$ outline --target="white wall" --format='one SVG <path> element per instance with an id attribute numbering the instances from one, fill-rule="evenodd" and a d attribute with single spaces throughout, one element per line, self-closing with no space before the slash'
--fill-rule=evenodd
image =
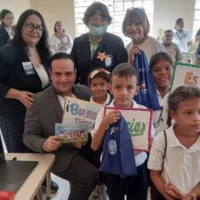
<path id="1" fill-rule="evenodd" d="M 165 29 L 163 30 L 170 28 L 170 29 L 174 29 L 176 19 L 180 17 L 184 19 L 185 23 L 185 28 L 192 32 L 193 25 L 194 13 L 195 0 L 154 0 L 154 12 L 153 31 L 153 35 L 156 36 L 157 36 L 157 30 L 160 29 Z"/>
<path id="2" fill-rule="evenodd" d="M 59 20 L 63 21 L 66 30 L 74 39 L 76 32 L 75 27 L 74 0 L 0 0 L 0 10 L 6 8 L 12 10 L 15 16 L 16 21 L 19 16 L 23 11 L 32 7 L 37 10 L 42 14 L 45 19 L 50 35 L 53 34 L 53 27 L 55 22 Z M 164 29 L 164 30 L 169 28 L 174 29 L 175 20 L 180 17 L 184 18 L 185 22 L 185 28 L 192 32 L 194 13 L 194 8 L 195 0 L 154 0 L 154 11 L 153 34 L 156 38 L 158 34 L 157 31 L 159 29 Z"/>
<path id="3" fill-rule="evenodd" d="M 67 33 L 68 33 L 73 37 L 75 37 L 76 32 L 75 31 L 75 27 L 74 0 L 33 0 L 34 3 L 33 4 L 34 9 L 38 10 L 43 16 L 47 25 L 48 29 L 50 35 L 52 35 L 54 31 L 53 29 L 55 22 L 60 20 L 61 21 L 64 23 L 64 26 Z"/>
<path id="4" fill-rule="evenodd" d="M 31 3 L 32 5 L 32 0 L 0 0 L 0 12 L 3 9 L 7 9 L 12 11 L 14 15 L 15 19 L 15 23 L 17 23 L 17 21 L 22 12 L 26 10 L 31 8 L 32 7 Z"/>

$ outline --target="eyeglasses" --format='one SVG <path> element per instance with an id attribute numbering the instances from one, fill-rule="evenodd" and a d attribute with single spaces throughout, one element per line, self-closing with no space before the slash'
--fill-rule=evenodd
<path id="1" fill-rule="evenodd" d="M 100 69 L 95 70 L 90 74 L 89 79 L 91 79 L 99 73 L 102 72 L 109 75 L 111 73 L 109 71 L 105 70 L 102 68 Z"/>
<path id="2" fill-rule="evenodd" d="M 107 18 L 101 18 L 95 17 L 91 17 L 90 20 L 92 22 L 99 22 L 99 21 L 103 24 L 107 23 Z"/>
<path id="3" fill-rule="evenodd" d="M 27 23 L 26 25 L 25 23 L 25 29 L 29 32 L 31 32 L 35 30 L 35 28 L 38 34 L 42 34 L 44 30 L 44 28 L 40 26 L 35 26 L 31 23 Z"/>

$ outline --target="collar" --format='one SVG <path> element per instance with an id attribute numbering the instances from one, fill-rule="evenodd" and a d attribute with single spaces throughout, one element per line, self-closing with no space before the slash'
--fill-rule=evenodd
<path id="1" fill-rule="evenodd" d="M 132 103 L 132 108 L 140 108 L 139 105 L 140 104 L 138 104 L 133 100 L 132 99 L 133 105 Z M 114 103 L 115 101 L 115 99 L 113 99 L 111 103 L 110 103 L 108 107 L 115 107 Z"/>
<path id="2" fill-rule="evenodd" d="M 4 27 L 8 33 L 9 32 L 11 34 L 12 34 L 12 30 L 6 27 Z"/>
<path id="3" fill-rule="evenodd" d="M 99 44 L 102 40 L 104 36 L 104 35 L 99 39 L 100 40 L 95 43 L 92 42 L 94 41 L 92 41 L 89 33 L 89 40 L 90 44 L 95 45 Z"/>
<path id="4" fill-rule="evenodd" d="M 168 146 L 172 148 L 175 147 L 180 147 L 187 150 L 189 152 L 193 152 L 200 151 L 200 135 L 198 138 L 196 142 L 188 149 L 180 143 L 180 142 L 176 136 L 174 130 L 174 126 L 171 126 L 170 128 L 166 130 L 167 138 L 169 146 L 168 144 Z"/>
<path id="5" fill-rule="evenodd" d="M 104 105 L 108 105 L 108 104 L 110 101 L 111 96 L 109 95 L 111 94 L 107 93 L 106 99 L 104 103 Z M 90 97 L 90 102 L 96 103 L 93 99 L 94 95 Z"/>

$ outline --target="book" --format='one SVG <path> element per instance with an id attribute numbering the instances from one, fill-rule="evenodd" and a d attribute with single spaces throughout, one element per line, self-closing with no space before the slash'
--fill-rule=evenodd
<path id="1" fill-rule="evenodd" d="M 56 123 L 55 126 L 55 135 L 64 135 L 65 140 L 60 141 L 65 144 L 68 143 L 76 143 L 74 144 L 81 143 L 82 145 L 86 143 L 87 143 L 88 139 L 88 124 L 84 123 L 85 124 L 66 124 Z"/>
<path id="2" fill-rule="evenodd" d="M 15 194 L 15 192 L 11 191 L 5 191 L 1 190 L 0 193 L 0 200 L 14 200 Z"/>

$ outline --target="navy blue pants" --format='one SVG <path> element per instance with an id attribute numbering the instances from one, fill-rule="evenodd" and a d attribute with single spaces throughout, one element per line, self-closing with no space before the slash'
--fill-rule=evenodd
<path id="1" fill-rule="evenodd" d="M 124 196 L 126 195 L 127 196 L 127 200 L 147 200 L 148 186 L 148 181 L 147 172 L 145 164 L 140 165 L 142 166 L 137 167 L 138 176 L 129 176 L 125 178 L 120 178 L 120 176 L 106 173 L 103 173 L 103 181 L 106 186 L 108 190 L 109 199 L 112 200 L 124 200 Z"/>

